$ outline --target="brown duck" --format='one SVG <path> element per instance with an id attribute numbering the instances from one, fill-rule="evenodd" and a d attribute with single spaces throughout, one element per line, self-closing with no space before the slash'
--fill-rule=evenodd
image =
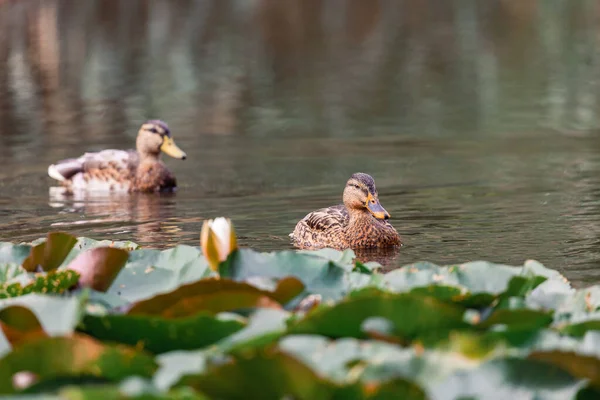
<path id="1" fill-rule="evenodd" d="M 173 191 L 177 185 L 175 177 L 160 159 L 161 151 L 177 159 L 185 159 L 186 155 L 174 142 L 167 124 L 159 120 L 149 120 L 143 124 L 139 130 L 136 142 L 136 150 L 104 150 L 99 152 L 87 153 L 77 159 L 66 159 L 49 166 L 48 171 L 49 176 L 59 181 L 64 186 L 71 191 L 75 190 L 129 192 L 146 192 Z"/>
<path id="2" fill-rule="evenodd" d="M 354 173 L 347 182 L 343 194 L 343 204 L 321 209 L 310 213 L 298 222 L 294 230 L 290 235 L 295 246 L 302 248 L 319 248 L 328 247 L 337 249 L 356 248 L 373 248 L 392 247 L 401 245 L 400 235 L 388 221 L 390 215 L 380 204 L 374 181 L 370 175 L 363 173 Z"/>

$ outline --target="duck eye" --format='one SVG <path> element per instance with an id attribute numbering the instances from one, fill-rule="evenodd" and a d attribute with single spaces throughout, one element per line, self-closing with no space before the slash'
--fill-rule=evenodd
<path id="1" fill-rule="evenodd" d="M 360 189 L 359 185 L 355 184 L 352 184 L 353 187 L 357 189 Z"/>
<path id="2" fill-rule="evenodd" d="M 153 133 L 158 133 L 157 129 L 155 128 L 150 128 L 149 131 Z"/>

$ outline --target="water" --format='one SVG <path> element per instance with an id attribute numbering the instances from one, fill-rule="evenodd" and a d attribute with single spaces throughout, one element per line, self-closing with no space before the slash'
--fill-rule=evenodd
<path id="1" fill-rule="evenodd" d="M 381 201 L 406 244 L 398 253 L 371 254 L 389 268 L 423 259 L 442 264 L 481 259 L 518 265 L 531 257 L 561 271 L 577 285 L 600 282 L 600 86 L 599 2 L 458 1 L 454 2 L 317 0 L 193 1 L 0 1 L 0 216 L 0 240 L 29 241 L 56 229 L 100 239 L 133 240 L 145 246 L 164 248 L 180 243 L 197 245 L 202 219 L 224 215 L 233 219 L 242 245 L 264 250 L 290 249 L 289 235 L 298 220 L 311 210 L 339 203 L 346 179 L 354 172 L 367 172 L 375 178 Z M 167 120 L 179 146 L 189 155 L 187 161 L 165 160 L 179 179 L 179 191 L 173 195 L 98 196 L 70 199 L 51 196 L 47 164 L 91 150 L 132 147 L 139 124 L 148 117 Z"/>

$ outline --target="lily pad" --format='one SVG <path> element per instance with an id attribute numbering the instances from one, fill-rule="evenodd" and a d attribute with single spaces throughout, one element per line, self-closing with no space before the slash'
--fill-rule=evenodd
<path id="1" fill-rule="evenodd" d="M 203 373 L 207 367 L 208 350 L 197 350 L 193 351 L 174 351 L 158 355 L 156 359 L 160 366 L 153 378 L 154 385 L 160 390 L 168 390 L 185 375 L 193 375 Z"/>
<path id="2" fill-rule="evenodd" d="M 502 400 L 509 399 L 534 398 L 552 400 L 561 400 L 573 398 L 581 386 L 581 381 L 559 368 L 539 361 L 514 358 L 501 358 L 490 361 L 475 369 L 457 372 L 429 390 L 431 398 L 443 400 L 470 399 Z"/>
<path id="3" fill-rule="evenodd" d="M 584 378 L 593 385 L 596 389 L 600 389 L 600 361 L 597 357 L 584 355 L 573 352 L 551 351 L 537 351 L 530 354 L 527 359 L 539 361 L 557 366 L 568 372 L 575 377 Z"/>
<path id="4" fill-rule="evenodd" d="M 103 292 L 107 291 L 127 261 L 128 257 L 128 252 L 122 249 L 107 247 L 99 247 L 85 251 L 80 254 L 72 261 L 68 264 L 67 269 L 75 271 L 79 274 L 79 284 L 83 287 L 89 287 L 97 291 Z"/>
<path id="5" fill-rule="evenodd" d="M 280 309 L 262 308 L 264 309 L 257 309 L 249 316 L 247 325 L 239 331 L 223 339 L 217 343 L 218 350 L 227 353 L 245 352 L 249 350 L 254 350 L 271 344 L 275 342 L 286 333 L 286 320 L 290 317 L 290 313 Z"/>
<path id="6" fill-rule="evenodd" d="M 11 283 L 7 282 L 0 285 L 0 299 L 22 296 L 32 293 L 51 294 L 60 294 L 65 292 L 76 285 L 79 279 L 79 273 L 69 270 L 65 270 L 58 271 L 54 270 L 47 273 L 38 273 L 30 275 L 31 279 L 25 284 L 18 282 Z"/>
<path id="7" fill-rule="evenodd" d="M 81 387 L 70 386 L 60 390 L 58 400 L 104 400 L 108 399 L 121 400 L 211 400 L 201 394 L 193 392 L 185 388 L 163 393 L 155 391 L 149 393 L 147 392 L 134 390 L 133 392 L 127 388 L 122 388 L 123 385 L 117 386 L 106 385 L 98 386 L 90 385 Z M 44 398 L 44 400 L 48 399 L 53 400 L 53 398 Z"/>
<path id="8" fill-rule="evenodd" d="M 27 270 L 23 269 L 21 265 L 16 263 L 4 263 L 0 265 L 0 284 L 6 283 L 22 275 L 27 274 Z"/>
<path id="9" fill-rule="evenodd" d="M 577 394 L 575 398 L 577 400 L 595 400 L 599 398 L 600 398 L 600 390 L 590 385 L 588 385 L 580 390 Z"/>
<path id="10" fill-rule="evenodd" d="M 551 313 L 541 311 L 524 309 L 515 310 L 501 309 L 492 313 L 489 318 L 480 323 L 478 327 L 487 328 L 496 325 L 501 325 L 508 326 L 512 328 L 527 329 L 535 330 L 549 326 L 553 320 Z"/>
<path id="11" fill-rule="evenodd" d="M 282 339 L 278 345 L 281 350 L 300 359 L 321 375 L 339 383 L 348 383 L 358 379 L 363 382 L 385 382 L 400 378 L 405 378 L 422 386 L 426 387 L 442 381 L 457 371 L 471 369 L 475 366 L 473 361 L 456 353 L 431 350 L 421 350 L 414 348 L 400 348 L 399 346 L 374 340 L 359 340 L 351 338 L 345 338 L 334 340 L 318 335 L 291 335 Z"/>
<path id="12" fill-rule="evenodd" d="M 395 378 L 393 380 L 381 383 L 370 385 L 366 385 L 366 399 L 371 400 L 403 399 L 418 400 L 425 400 L 427 397 L 424 390 L 417 385 L 403 378 Z"/>
<path id="13" fill-rule="evenodd" d="M 341 264 L 351 265 L 356 257 L 354 251 L 350 249 L 347 249 L 342 251 L 334 249 L 328 248 L 322 248 L 324 249 L 312 250 L 298 250 L 297 253 L 302 254 L 319 257 Z"/>
<path id="14" fill-rule="evenodd" d="M 440 284 L 440 285 L 431 284 L 433 285 L 412 288 L 409 293 L 425 295 L 434 297 L 439 300 L 449 303 L 459 304 L 465 307 L 478 308 L 488 306 L 498 297 L 494 295 L 486 293 L 482 293 L 472 294 L 463 288 L 462 288 Z"/>
<path id="15" fill-rule="evenodd" d="M 46 337 L 47 335 L 44 331 L 42 326 L 33 312 L 27 308 L 17 305 L 13 305 L 0 310 L 0 326 L 7 340 L 14 346 L 15 346 L 25 341 L 29 341 L 37 339 L 41 337 Z"/>
<path id="16" fill-rule="evenodd" d="M 98 316 L 88 315 L 84 318 L 81 330 L 102 341 L 116 342 L 135 346 L 156 354 L 177 350 L 198 349 L 214 343 L 242 329 L 245 324 L 235 320 L 223 320 L 207 313 L 200 312 L 192 316 L 184 318 L 168 319 L 157 316 L 133 315 L 114 315 Z"/>
<path id="17" fill-rule="evenodd" d="M 214 275 L 196 247 L 179 245 L 174 248 L 162 251 L 151 249 L 143 249 L 130 252 L 128 262 L 107 292 L 122 297 L 128 301 L 133 302 L 149 298 L 157 294 L 173 290 L 184 284 Z"/>
<path id="18" fill-rule="evenodd" d="M 136 375 L 150 378 L 157 368 L 155 361 L 148 355 L 123 346 L 106 345 L 86 336 L 75 335 L 69 338 L 63 337 L 48 338 L 26 343 L 0 359 L 0 393 L 7 394 L 14 393 L 16 389 L 13 385 L 13 374 L 24 371 L 34 374 L 38 382 L 51 381 L 60 378 L 62 382 L 67 383 L 67 378 L 71 378 L 75 382 L 81 375 L 109 381 L 117 381 L 129 376 Z"/>
<path id="19" fill-rule="evenodd" d="M 318 334 L 334 338 L 346 337 L 363 338 L 367 336 L 362 327 L 363 321 L 371 317 L 380 317 L 388 319 L 394 326 L 393 333 L 406 341 L 421 337 L 436 337 L 443 336 L 445 332 L 455 329 L 463 329 L 470 326 L 462 320 L 464 311 L 461 307 L 444 303 L 431 297 L 412 294 L 389 294 L 381 293 L 368 293 L 364 295 L 350 298 L 332 306 L 321 306 L 308 313 L 304 318 L 292 324 L 289 329 L 289 333 L 306 334 Z"/>
<path id="20" fill-rule="evenodd" d="M 273 353 L 260 353 L 238 358 L 233 362 L 210 368 L 204 374 L 184 376 L 177 385 L 190 386 L 212 398 L 242 399 L 257 398 L 268 400 L 280 399 L 289 396 L 299 400 L 305 399 L 309 400 L 330 399 L 337 388 L 333 383 L 319 377 L 305 365 L 289 355 L 279 352 Z"/>
<path id="21" fill-rule="evenodd" d="M 600 315 L 596 314 L 594 319 L 590 319 L 585 321 L 572 324 L 565 326 L 560 329 L 563 333 L 573 336 L 578 337 L 582 337 L 589 331 L 600 331 Z"/>
<path id="22" fill-rule="evenodd" d="M 69 254 L 75 245 L 77 241 L 75 237 L 69 234 L 61 232 L 50 232 L 45 241 L 31 248 L 31 253 L 23 262 L 23 268 L 30 272 L 35 272 L 39 266 L 45 271 L 50 271 L 58 268 L 63 262 Z"/>
<path id="23" fill-rule="evenodd" d="M 561 274 L 531 260 L 517 267 L 480 261 L 444 267 L 428 263 L 417 263 L 384 274 L 378 271 L 379 264 L 355 262 L 353 251 L 322 250 L 263 253 L 247 249 L 236 250 L 220 267 L 220 277 L 210 270 L 198 246 L 177 246 L 169 250 L 134 249 L 135 244 L 79 238 L 68 253 L 69 235 L 56 233 L 28 245 L 0 244 L 0 296 L 21 296 L 0 300 L 0 391 L 17 391 L 15 376 L 34 380 L 28 393 L 57 394 L 66 398 L 194 398 L 282 398 L 365 399 L 550 398 L 595 398 L 600 386 L 600 286 L 574 290 Z M 52 291 L 60 296 L 22 295 L 29 291 Z M 38 272 L 40 266 L 50 271 L 30 273 L 20 266 L 21 262 Z M 151 353 L 158 354 L 159 371 Z M 82 277 L 87 272 L 96 272 L 89 279 Z M 87 287 L 73 289 L 76 281 Z M 98 259 L 103 266 L 90 268 Z M 93 381 L 103 386 L 87 386 Z"/>
<path id="24" fill-rule="evenodd" d="M 275 291 L 265 291 L 248 284 L 224 279 L 207 279 L 182 286 L 172 292 L 159 295 L 147 300 L 134 304 L 127 313 L 131 315 L 159 315 L 170 318 L 192 315 L 204 310 L 214 314 L 219 312 L 245 308 L 264 307 L 279 307 L 298 295 L 304 287 L 296 278 L 288 277 L 280 280 Z"/>
<path id="25" fill-rule="evenodd" d="M 15 244 L 8 242 L 0 242 L 0 264 L 10 263 L 15 264 L 21 265 L 25 259 L 29 256 L 32 246 L 27 244 Z"/>
<path id="26" fill-rule="evenodd" d="M 348 281 L 348 273 L 352 270 L 352 266 L 348 269 L 342 265 L 328 259 L 308 253 L 303 253 L 291 251 L 286 251 L 270 253 L 262 253 L 247 249 L 240 249 L 231 255 L 220 267 L 220 276 L 236 280 L 246 280 L 253 277 L 263 277 L 280 278 L 291 276 L 298 278 L 305 286 L 308 292 L 322 295 L 324 300 L 329 299 L 339 299 L 349 291 Z"/>
<path id="27" fill-rule="evenodd" d="M 31 294 L 30 295 L 4 300 L 0 304 L 0 320 L 9 325 L 26 331 L 37 326 L 36 321 L 40 325 L 45 333 L 50 336 L 58 336 L 67 335 L 73 333 L 80 320 L 82 311 L 82 300 L 76 297 L 57 297 L 45 295 Z"/>

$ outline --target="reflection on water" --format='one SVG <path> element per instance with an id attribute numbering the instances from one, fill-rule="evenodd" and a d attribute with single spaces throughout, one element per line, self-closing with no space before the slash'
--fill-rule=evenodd
<path id="1" fill-rule="evenodd" d="M 444 264 L 479 258 L 515 264 L 532 257 L 561 270 L 576 283 L 600 281 L 600 166 L 598 128 L 600 124 L 600 3 L 595 1 L 461 1 L 261 0 L 155 0 L 92 0 L 81 2 L 62 0 L 0 0 L 0 177 L 1 240 L 31 240 L 54 228 L 97 238 L 130 239 L 147 246 L 166 247 L 176 243 L 197 244 L 202 219 L 224 215 L 233 218 L 242 245 L 268 250 L 290 248 L 288 235 L 298 220 L 312 210 L 339 203 L 344 183 L 353 172 L 367 172 L 375 177 L 381 200 L 406 244 L 396 255 L 370 255 L 390 267 L 424 259 Z M 183 162 L 166 161 L 181 185 L 175 195 L 95 196 L 64 197 L 48 191 L 47 165 L 53 161 L 107 148 L 132 148 L 140 122 L 151 117 L 166 120 L 189 158 Z"/>
<path id="2" fill-rule="evenodd" d="M 103 195 L 98 193 L 76 192 L 67 194 L 63 187 L 51 187 L 49 192 L 50 198 L 50 206 L 59 210 L 63 213 L 73 213 L 82 214 L 86 217 L 70 221 L 59 221 L 49 224 L 53 229 L 70 231 L 76 226 L 84 230 L 88 225 L 91 231 L 101 225 L 115 227 L 114 235 L 126 235 L 138 243 L 162 243 L 165 237 L 171 237 L 176 238 L 181 230 L 174 218 L 173 211 L 174 194 L 146 195 L 138 194 L 128 195 L 115 193 Z"/>

